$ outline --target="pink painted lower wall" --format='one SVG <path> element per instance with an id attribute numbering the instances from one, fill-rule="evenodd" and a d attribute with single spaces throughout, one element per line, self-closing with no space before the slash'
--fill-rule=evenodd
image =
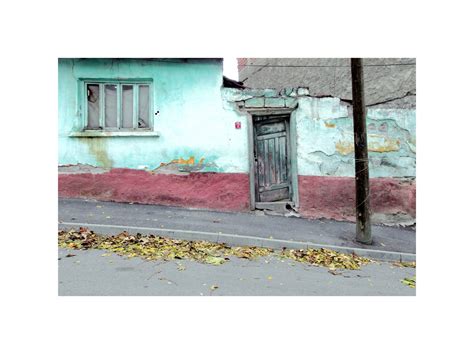
<path id="1" fill-rule="evenodd" d="M 247 174 L 221 173 L 191 173 L 187 175 L 155 174 L 146 171 L 130 169 L 123 169 L 117 168 L 104 173 L 87 173 L 59 174 L 59 197 L 90 198 L 104 201 L 127 202 L 133 202 L 145 204 L 156 204 L 187 207 L 207 209 L 237 211 L 245 211 L 249 209 L 249 179 Z"/>
<path id="2" fill-rule="evenodd" d="M 346 177 L 298 176 L 298 182 L 300 205 L 300 212 L 304 217 L 311 218 L 324 218 L 340 220 L 355 220 L 355 178 Z M 416 182 L 413 180 L 390 178 L 370 178 L 371 212 L 375 214 L 390 216 L 392 220 L 397 218 L 407 220 L 416 220 Z"/>
<path id="3" fill-rule="evenodd" d="M 191 173 L 187 175 L 157 174 L 139 170 L 117 168 L 103 173 L 59 173 L 59 197 L 86 198 L 108 201 L 166 205 L 226 211 L 248 211 L 250 207 L 249 178 L 247 174 L 237 173 Z M 354 220 L 355 196 L 355 183 L 353 178 L 343 177 L 298 176 L 300 205 L 299 211 L 302 216 L 308 218 L 325 218 L 339 220 Z M 383 215 L 412 219 L 416 219 L 416 182 L 412 180 L 403 180 L 392 178 L 371 178 L 371 209 L 373 213 Z"/>

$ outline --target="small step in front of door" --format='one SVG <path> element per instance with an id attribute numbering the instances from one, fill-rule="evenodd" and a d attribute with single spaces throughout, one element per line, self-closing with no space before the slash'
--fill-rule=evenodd
<path id="1" fill-rule="evenodd" d="M 300 216 L 294 206 L 294 202 L 287 200 L 286 201 L 268 202 L 256 202 L 256 210 L 268 215 L 277 215 L 291 217 L 289 216 L 296 217 L 300 217 Z"/>

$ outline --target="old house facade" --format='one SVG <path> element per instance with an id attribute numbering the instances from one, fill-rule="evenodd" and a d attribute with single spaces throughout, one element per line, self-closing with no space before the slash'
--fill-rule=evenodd
<path id="1" fill-rule="evenodd" d="M 257 208 L 294 208 L 304 217 L 349 220 L 354 218 L 354 172 L 351 103 L 336 97 L 314 97 L 307 88 L 240 88 L 236 85 L 223 85 L 222 59 L 59 59 L 59 195 L 64 197 L 87 198 L 114 201 L 169 205 L 228 211 L 248 211 Z M 375 222 L 414 222 L 416 215 L 415 200 L 416 140 L 414 107 L 374 107 L 368 109 L 368 124 L 372 206 Z"/>

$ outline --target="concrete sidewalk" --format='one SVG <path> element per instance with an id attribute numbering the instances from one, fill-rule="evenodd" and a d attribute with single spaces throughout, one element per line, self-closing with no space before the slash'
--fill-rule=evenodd
<path id="1" fill-rule="evenodd" d="M 365 265 L 359 270 L 339 270 L 331 272 L 327 268 L 314 266 L 273 256 L 262 257 L 255 260 L 249 260 L 232 257 L 228 262 L 218 266 L 187 260 L 165 261 L 145 261 L 139 258 L 127 258 L 112 254 L 104 256 L 104 250 L 81 250 L 59 249 L 58 256 L 58 295 L 63 296 L 219 296 L 416 296 L 416 289 L 403 284 L 401 279 L 414 277 L 417 271 L 413 268 L 397 267 L 385 262 Z"/>
<path id="2" fill-rule="evenodd" d="M 414 230 L 401 228 L 381 226 L 372 226 L 374 244 L 370 246 L 355 243 L 355 224 L 348 222 L 313 220 L 280 216 L 258 215 L 254 213 L 233 213 L 198 210 L 152 205 L 145 205 L 94 201 L 90 200 L 66 199 L 60 198 L 59 203 L 59 229 L 77 228 L 83 226 L 95 231 L 108 234 L 115 234 L 125 230 L 131 233 L 153 234 L 185 239 L 201 239 L 233 245 L 251 245 L 275 248 L 287 247 L 288 248 L 325 247 L 341 251 L 384 260 L 393 260 L 414 261 L 416 257 L 416 234 Z"/>

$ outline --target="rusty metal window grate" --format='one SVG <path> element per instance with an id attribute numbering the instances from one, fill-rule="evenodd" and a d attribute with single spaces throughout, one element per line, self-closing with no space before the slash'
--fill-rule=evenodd
<path id="1" fill-rule="evenodd" d="M 102 82 L 84 81 L 85 99 L 85 130 L 129 131 L 133 131 L 152 130 L 152 125 L 151 113 L 152 111 L 152 86 L 150 82 L 120 82 L 106 81 Z"/>

